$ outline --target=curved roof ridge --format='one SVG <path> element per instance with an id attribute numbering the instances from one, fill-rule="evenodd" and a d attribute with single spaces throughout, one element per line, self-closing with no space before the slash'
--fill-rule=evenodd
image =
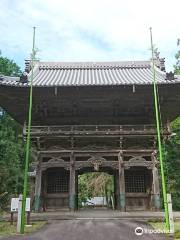
<path id="1" fill-rule="evenodd" d="M 96 61 L 98 62 L 45 62 L 41 61 L 43 62 L 38 62 L 38 65 L 40 69 L 53 68 L 57 69 L 58 68 L 80 68 L 78 69 L 85 68 L 94 68 L 92 69 L 101 68 L 137 68 L 139 67 L 144 68 L 142 67 L 146 68 L 150 67 L 150 61 L 118 61 L 102 62 Z"/>

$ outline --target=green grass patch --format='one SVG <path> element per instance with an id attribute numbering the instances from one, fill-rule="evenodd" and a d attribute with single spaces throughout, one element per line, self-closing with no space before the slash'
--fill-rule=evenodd
<path id="1" fill-rule="evenodd" d="M 158 229 L 163 230 L 165 228 L 165 224 L 162 222 L 149 221 L 149 223 L 154 229 Z M 174 236 L 176 240 L 180 240 L 180 221 L 176 221 L 174 222 L 175 226 L 175 234 Z"/>
<path id="2" fill-rule="evenodd" d="M 6 236 L 13 235 L 17 234 L 16 229 L 16 222 L 12 225 L 10 225 L 10 222 L 8 222 L 2 221 L 4 222 L 0 222 L 0 236 Z M 27 233 L 31 233 L 36 231 L 38 230 L 45 225 L 46 222 L 44 221 L 37 221 L 30 224 L 33 226 L 26 227 L 25 225 L 25 234 Z"/>

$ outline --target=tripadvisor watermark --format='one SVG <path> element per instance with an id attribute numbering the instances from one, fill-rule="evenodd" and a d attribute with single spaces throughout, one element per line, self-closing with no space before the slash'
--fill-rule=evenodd
<path id="1" fill-rule="evenodd" d="M 144 234 L 171 234 L 175 233 L 173 231 L 169 231 L 165 229 L 151 229 L 139 227 L 136 227 L 135 230 L 135 234 L 139 236 L 143 235 Z"/>

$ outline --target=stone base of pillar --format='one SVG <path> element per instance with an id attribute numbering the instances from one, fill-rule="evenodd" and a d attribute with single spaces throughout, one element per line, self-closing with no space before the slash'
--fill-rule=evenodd
<path id="1" fill-rule="evenodd" d="M 120 208 L 121 211 L 125 211 L 126 209 L 126 205 L 125 201 L 126 203 L 125 198 L 125 194 L 121 193 L 119 196 L 119 200 Z"/>
<path id="2" fill-rule="evenodd" d="M 115 209 L 120 210 L 120 205 L 119 194 L 115 194 Z"/>
<path id="3" fill-rule="evenodd" d="M 153 197 L 153 208 L 154 206 L 155 210 L 159 210 L 161 206 L 160 197 L 160 195 L 158 194 L 154 194 Z"/>
<path id="4" fill-rule="evenodd" d="M 40 210 L 40 196 L 36 195 L 35 194 L 34 201 L 34 208 L 35 212 L 39 212 Z"/>
<path id="5" fill-rule="evenodd" d="M 77 208 L 77 198 L 76 194 L 73 194 L 69 196 L 69 207 L 71 211 L 75 211 Z"/>

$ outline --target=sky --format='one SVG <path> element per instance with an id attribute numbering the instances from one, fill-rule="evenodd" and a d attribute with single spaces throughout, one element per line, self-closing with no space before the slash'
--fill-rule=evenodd
<path id="1" fill-rule="evenodd" d="M 111 0 L 109 1 L 103 0 L 10 0 L 0 0 L 0 48 L 2 55 L 12 59 L 24 69 L 24 59 L 29 58 L 32 47 L 32 40 L 33 26 L 36 26 L 36 46 L 38 49 L 38 57 L 42 61 L 104 61 L 149 60 L 151 56 L 150 47 L 150 37 L 149 28 L 152 27 L 153 33 L 153 42 L 160 52 L 160 57 L 165 57 L 167 71 L 173 70 L 173 66 L 175 62 L 174 56 L 177 51 L 177 39 L 180 38 L 180 32 L 179 28 L 180 18 L 179 12 L 180 6 L 180 0 L 147 0 Z"/>

